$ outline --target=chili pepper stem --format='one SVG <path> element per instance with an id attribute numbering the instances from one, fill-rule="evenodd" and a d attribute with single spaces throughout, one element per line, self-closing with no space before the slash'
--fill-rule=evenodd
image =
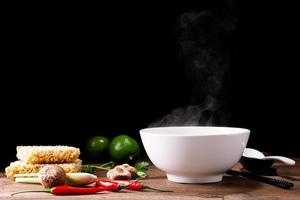
<path id="1" fill-rule="evenodd" d="M 121 190 L 126 188 L 126 186 L 118 185 L 118 190 Z"/>
<path id="2" fill-rule="evenodd" d="M 174 191 L 168 190 L 164 190 L 151 187 L 143 184 L 142 187 L 142 189 L 149 189 L 161 192 L 172 192 Z"/>
<path id="3" fill-rule="evenodd" d="M 17 194 L 24 193 L 37 192 L 52 193 L 50 188 L 49 190 L 48 188 L 48 190 L 32 190 L 17 192 L 10 195 L 13 196 Z"/>

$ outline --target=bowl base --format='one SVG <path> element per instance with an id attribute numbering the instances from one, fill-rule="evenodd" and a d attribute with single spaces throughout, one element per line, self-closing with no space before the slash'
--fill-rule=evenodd
<path id="1" fill-rule="evenodd" d="M 194 178 L 183 176 L 174 175 L 170 174 L 167 174 L 167 177 L 169 181 L 180 183 L 211 183 L 218 182 L 222 181 L 223 175 L 224 174 L 212 176 L 206 176 L 202 177 Z"/>

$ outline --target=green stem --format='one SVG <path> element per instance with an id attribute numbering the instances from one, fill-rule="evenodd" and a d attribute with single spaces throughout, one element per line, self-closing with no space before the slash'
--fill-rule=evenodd
<path id="1" fill-rule="evenodd" d="M 36 192 L 52 193 L 51 190 L 52 189 L 47 189 L 49 190 L 36 190 L 24 191 L 18 192 L 11 194 L 11 196 L 22 193 Z"/>
<path id="2" fill-rule="evenodd" d="M 109 161 L 109 162 L 102 164 L 101 167 L 104 167 L 108 165 L 109 166 L 115 165 L 114 164 L 114 162 L 113 161 Z"/>
<path id="3" fill-rule="evenodd" d="M 36 177 L 26 177 L 22 178 L 20 177 L 19 179 L 19 177 L 15 179 L 15 182 L 18 183 L 28 183 L 41 184 L 40 180 Z"/>
<path id="4" fill-rule="evenodd" d="M 155 188 L 145 185 L 141 186 L 144 188 L 142 189 L 149 189 L 161 192 L 172 192 L 174 191 L 168 190 L 164 190 Z"/>
<path id="5" fill-rule="evenodd" d="M 89 165 L 90 166 L 97 169 L 108 171 L 113 168 L 110 166 L 114 165 L 114 162 L 113 161 L 109 161 L 111 162 L 104 163 L 99 166 L 97 165 Z M 87 165 L 84 165 L 84 167 L 87 166 Z"/>
<path id="6" fill-rule="evenodd" d="M 107 171 L 111 169 L 110 168 L 100 167 L 102 166 L 89 165 L 94 168 L 103 170 Z"/>

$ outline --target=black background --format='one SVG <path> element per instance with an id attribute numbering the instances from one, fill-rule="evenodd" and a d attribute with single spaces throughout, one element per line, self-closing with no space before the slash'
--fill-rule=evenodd
<path id="1" fill-rule="evenodd" d="M 231 2 L 235 5 L 232 14 L 237 18 L 237 25 L 230 44 L 232 56 L 229 72 L 230 76 L 228 92 L 230 109 L 232 116 L 229 125 L 248 128 L 252 131 L 248 146 L 276 154 L 299 156 L 300 152 L 298 139 L 299 99 L 298 95 L 299 37 L 299 16 L 295 5 L 271 1 L 224 1 L 210 1 L 194 4 L 173 4 L 163 5 L 135 4 L 93 5 L 43 6 L 24 9 L 23 5 L 16 5 L 9 7 L 3 18 L 2 33 L 1 113 L 2 117 L 1 136 L 1 165 L 6 165 L 15 159 L 15 145 L 67 144 L 83 147 L 86 139 L 94 135 L 105 135 L 109 137 L 120 134 L 129 134 L 139 140 L 138 131 L 156 119 L 163 116 L 175 108 L 187 105 L 191 87 L 184 72 L 184 64 L 178 58 L 177 29 L 179 17 L 186 12 L 219 9 Z"/>

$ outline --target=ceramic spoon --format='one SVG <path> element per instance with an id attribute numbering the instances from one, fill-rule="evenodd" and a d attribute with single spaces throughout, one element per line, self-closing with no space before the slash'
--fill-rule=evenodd
<path id="1" fill-rule="evenodd" d="M 245 148 L 244 153 L 243 151 L 243 156 L 249 158 L 253 158 L 263 160 L 269 160 L 280 161 L 285 164 L 288 165 L 295 165 L 295 161 L 289 158 L 281 156 L 266 156 L 261 152 L 255 149 L 249 148 Z"/>

